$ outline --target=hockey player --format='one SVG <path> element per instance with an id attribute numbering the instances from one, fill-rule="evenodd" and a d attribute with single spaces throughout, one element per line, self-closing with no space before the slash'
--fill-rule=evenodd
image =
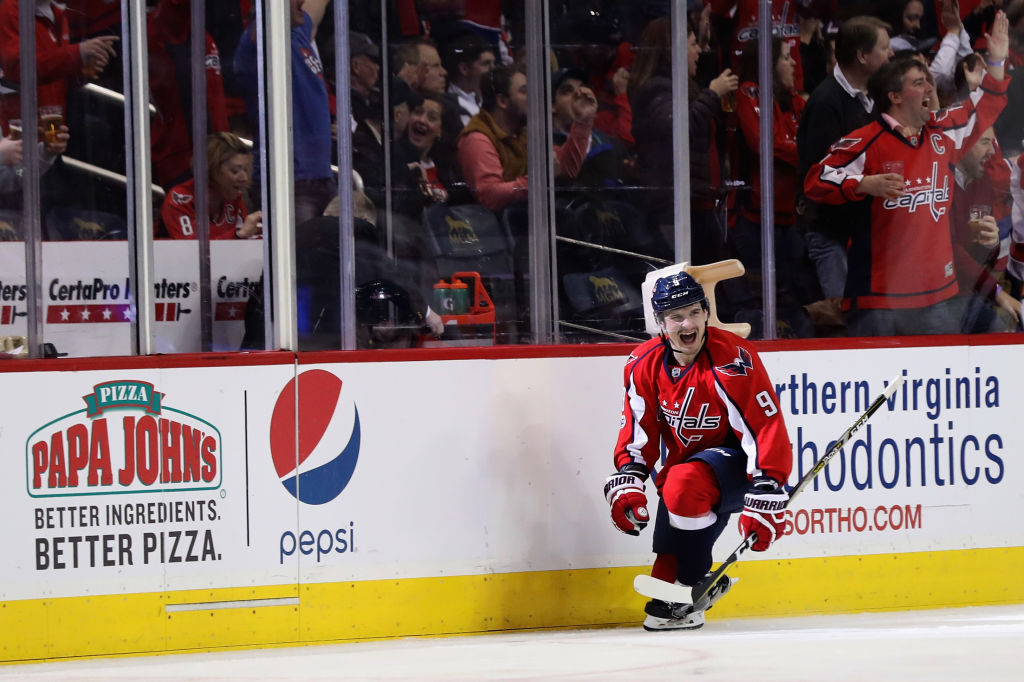
<path id="1" fill-rule="evenodd" d="M 657 556 L 651 574 L 655 578 L 691 587 L 706 576 L 712 564 L 712 546 L 725 528 L 731 513 L 742 510 L 739 525 L 745 537 L 757 532 L 753 551 L 765 551 L 783 532 L 783 510 L 789 498 L 784 486 L 792 467 L 792 450 L 775 391 L 754 349 L 740 337 L 708 325 L 710 305 L 700 284 L 689 274 L 681 273 L 657 279 L 651 300 L 661 334 L 637 347 L 629 356 L 624 373 L 625 394 L 620 428 L 614 455 L 617 473 L 607 478 L 605 493 L 614 526 L 627 534 L 638 535 L 649 520 L 644 484 L 660 455 L 660 442 L 667 452 L 655 482 L 660 498 L 652 545 Z M 730 589 L 733 582 L 724 574 L 698 605 L 651 600 L 646 606 L 646 630 L 697 629 L 704 624 L 704 613 Z"/>
<path id="2" fill-rule="evenodd" d="M 1008 52 L 1007 15 L 999 11 L 987 41 L 987 74 L 965 105 L 932 113 L 931 103 L 937 96 L 925 69 L 912 58 L 902 58 L 882 66 L 868 84 L 880 116 L 874 121 L 850 133 L 833 145 L 828 155 L 808 171 L 804 186 L 807 197 L 817 202 L 836 205 L 848 203 L 869 208 L 871 219 L 856 225 L 849 251 L 849 266 L 843 303 L 851 333 L 862 336 L 940 333 L 955 333 L 960 326 L 950 302 L 958 291 L 948 217 L 955 185 L 953 167 L 993 122 L 1005 105 L 1007 81 L 1002 78 Z"/>

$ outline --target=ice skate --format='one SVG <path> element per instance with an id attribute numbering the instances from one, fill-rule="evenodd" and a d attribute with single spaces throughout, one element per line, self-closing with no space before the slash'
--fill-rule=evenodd
<path id="1" fill-rule="evenodd" d="M 659 600 L 650 600 L 645 606 L 645 612 L 647 616 L 643 624 L 644 629 L 648 631 L 679 630 L 697 629 L 705 625 L 704 611 L 692 611 L 692 604 L 666 602 Z"/>

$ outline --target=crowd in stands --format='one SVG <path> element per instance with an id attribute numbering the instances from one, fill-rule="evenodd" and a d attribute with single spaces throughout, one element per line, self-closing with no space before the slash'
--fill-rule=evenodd
<path id="1" fill-rule="evenodd" d="M 718 317 L 752 324 L 755 337 L 763 335 L 762 225 L 772 221 L 779 337 L 1006 331 L 1021 330 L 1021 278 L 1024 273 L 1024 210 L 1020 165 L 1024 131 L 1024 69 L 1024 0 L 774 1 L 771 76 L 774 215 L 762 212 L 760 43 L 757 0 L 689 0 L 687 57 L 689 152 L 673 142 L 672 37 L 669 3 L 563 0 L 551 4 L 551 120 L 560 317 L 581 327 L 580 339 L 608 339 L 603 333 L 641 335 L 639 284 L 645 272 L 674 258 L 674 165 L 688 157 L 691 257 L 693 265 L 739 257 L 748 274 L 718 287 Z M 386 251 L 417 309 L 430 304 L 432 283 L 452 275 L 441 261 L 490 259 L 479 267 L 509 299 L 495 304 L 519 318 L 506 340 L 525 338 L 528 268 L 527 86 L 523 3 L 497 0 L 408 0 L 390 5 L 383 46 L 379 3 L 350 2 L 350 112 L 337 116 L 332 0 L 290 0 L 291 72 L 296 226 L 315 225 L 318 244 L 338 186 L 334 170 L 338 134 L 351 135 L 356 194 L 363 217 L 356 233 L 360 247 Z M 207 131 L 193 132 L 190 0 L 148 0 L 148 36 L 153 176 L 162 196 L 155 234 L 161 238 L 195 238 L 192 149 L 206 143 L 210 238 L 257 238 L 261 235 L 256 26 L 253 0 L 208 3 L 204 55 Z M 124 156 L 98 130 L 115 117 L 81 92 L 87 82 L 121 91 L 120 3 L 38 0 L 36 43 L 39 106 L 59 107 L 64 117 L 60 149 L 47 143 L 41 156 L 51 175 L 43 206 L 67 203 L 118 213 L 117 203 L 53 158 L 60 152 L 114 172 L 124 172 Z M 0 178 L 19 161 L 11 136 L 19 110 L 18 2 L 0 0 L 0 115 L 3 127 Z M 9 177 L 0 187 L 0 208 L 13 208 L 18 188 Z M 435 311 L 414 310 L 419 320 Z"/>

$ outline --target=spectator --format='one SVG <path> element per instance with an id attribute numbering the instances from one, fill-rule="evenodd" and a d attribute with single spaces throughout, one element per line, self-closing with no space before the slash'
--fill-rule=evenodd
<path id="1" fill-rule="evenodd" d="M 1018 77 L 1012 78 L 1007 93 L 1008 98 L 1007 107 L 995 124 L 995 132 L 1005 155 L 1015 156 L 1024 152 L 1024 88 L 1024 78 Z M 1018 74 L 1018 70 L 1024 67 L 1024 0 L 1014 0 L 1007 4 L 1007 15 L 1011 27 L 1010 31 L 1012 46 L 1007 66 L 1011 74 Z"/>
<path id="2" fill-rule="evenodd" d="M 411 44 L 415 46 L 418 54 L 418 78 L 415 83 L 410 83 L 411 87 L 421 95 L 432 94 L 444 94 L 446 87 L 446 78 L 447 72 L 443 66 L 435 43 L 428 38 L 420 37 L 412 40 Z"/>
<path id="3" fill-rule="evenodd" d="M 232 131 L 250 138 L 255 137 L 249 126 L 246 116 L 244 99 L 234 68 L 234 57 L 241 37 L 248 22 L 252 9 L 250 0 L 228 0 L 223 2 L 206 3 L 206 29 L 211 35 L 218 48 L 220 54 L 221 72 L 227 104 L 229 124 Z"/>
<path id="4" fill-rule="evenodd" d="M 247 215 L 243 194 L 249 189 L 252 154 L 248 146 L 231 132 L 212 133 L 207 139 L 207 175 L 208 179 L 207 202 L 210 239 L 246 239 L 262 236 L 261 211 L 256 211 Z M 168 236 L 175 239 L 196 239 L 195 179 L 192 178 L 174 187 L 165 198 L 161 211 L 161 219 Z"/>
<path id="5" fill-rule="evenodd" d="M 1024 168 L 1024 156 L 1018 156 L 1011 178 L 1011 192 L 1013 199 L 1012 226 L 1009 248 L 1009 255 L 1006 270 L 1010 293 L 1016 300 L 1024 299 L 1024 292 L 1022 292 L 1022 281 L 1024 281 Z M 1022 313 L 1024 313 L 1024 302 L 1022 302 Z"/>
<path id="6" fill-rule="evenodd" d="M 157 183 L 166 189 L 185 181 L 192 169 L 192 78 L 190 0 L 160 0 L 147 18 L 150 98 L 157 111 L 151 120 L 151 141 L 152 159 Z M 207 117 L 207 132 L 219 132 L 228 130 L 228 117 L 218 48 L 208 32 L 205 37 L 205 74 Z"/>
<path id="7" fill-rule="evenodd" d="M 941 21 L 946 32 L 936 52 L 929 65 L 929 69 L 935 80 L 935 85 L 942 103 L 947 106 L 956 99 L 955 69 L 958 61 L 974 53 L 970 38 L 960 19 L 956 0 L 942 0 Z M 981 77 L 980 72 L 978 76 L 979 82 Z"/>
<path id="8" fill-rule="evenodd" d="M 1014 54 L 1017 50 L 1013 34 L 1013 16 L 1004 5 L 1011 4 L 1003 0 L 960 0 L 958 14 L 963 19 L 964 25 L 973 42 L 983 38 L 986 32 L 990 30 L 997 11 L 1007 9 L 1011 24 L 1011 54 L 1009 58 L 1012 67 L 1016 59 Z M 936 0 L 936 5 L 940 5 L 940 0 Z"/>
<path id="9" fill-rule="evenodd" d="M 414 90 L 418 90 L 422 80 L 422 71 L 420 65 L 420 53 L 417 45 L 411 41 L 407 41 L 400 44 L 393 50 L 392 60 L 393 75 Z"/>
<path id="10" fill-rule="evenodd" d="M 853 202 L 865 205 L 870 218 L 855 229 L 850 250 L 850 268 L 843 305 L 852 333 L 864 336 L 955 332 L 960 326 L 950 301 L 958 292 L 949 224 L 950 195 L 954 182 L 949 164 L 958 162 L 1006 104 L 1002 64 L 990 67 L 979 97 L 968 106 L 932 115 L 929 99 L 936 96 L 923 67 L 915 60 L 906 57 L 884 65 L 872 78 L 869 87 L 881 117 L 833 145 L 830 153 L 810 170 L 804 185 L 808 198 L 837 205 Z M 1000 15 L 988 44 L 993 61 L 1005 60 L 1008 44 L 1005 15 Z M 914 267 L 906 267 L 906 255 L 913 254 Z"/>
<path id="11" fill-rule="evenodd" d="M 123 108 L 117 103 L 87 90 L 72 87 L 68 93 L 66 123 L 75 131 L 88 131 L 88 135 L 76 134 L 70 142 L 66 155 L 124 174 L 125 164 Z M 121 3 L 108 0 L 64 0 L 59 4 L 64 5 L 71 43 L 80 43 L 99 36 L 114 40 L 111 44 L 116 53 L 120 46 L 121 24 Z M 123 92 L 122 55 L 114 53 L 103 69 L 83 68 L 83 77 L 101 87 L 117 92 Z M 84 194 L 101 192 L 101 186 L 83 178 L 75 178 L 75 184 L 82 184 L 82 180 L 92 185 Z M 155 4 L 150 0 L 148 6 Z"/>
<path id="12" fill-rule="evenodd" d="M 316 27 L 311 17 L 302 8 L 303 0 L 290 0 L 291 38 L 291 111 L 293 120 L 295 219 L 297 225 L 319 215 L 337 193 L 337 187 L 331 168 L 332 137 L 330 104 L 321 61 L 312 39 Z M 255 24 L 250 24 L 244 32 L 235 55 L 234 66 L 244 91 L 247 111 L 253 129 L 258 130 L 259 105 L 256 73 L 257 65 Z M 254 189 L 260 190 L 258 182 Z M 259 157 L 258 146 L 255 157 Z"/>
<path id="13" fill-rule="evenodd" d="M 1003 242 L 1010 243 L 1010 193 L 1011 165 L 999 155 L 994 132 L 990 127 L 982 133 L 978 140 L 956 164 L 955 173 L 956 189 L 953 194 L 950 222 L 952 229 L 956 274 L 964 305 L 961 320 L 961 331 L 965 333 L 982 333 L 1017 329 L 1020 322 L 1020 303 L 1000 284 L 1005 276 L 1007 258 L 1001 247 Z"/>
<path id="14" fill-rule="evenodd" d="M 673 176 L 674 158 L 673 146 L 665 142 L 672 139 L 671 24 L 669 17 L 660 17 L 650 22 L 642 34 L 630 84 L 634 119 L 633 135 L 636 141 L 637 173 L 641 185 L 648 188 L 647 212 L 662 231 L 666 243 L 674 242 L 673 193 L 669 182 Z M 709 87 L 701 89 L 695 81 L 700 51 L 694 31 L 688 31 L 689 116 L 689 151 L 691 186 L 691 230 L 693 241 L 691 263 L 698 264 L 723 260 L 725 226 L 720 212 L 723 186 L 722 170 L 724 145 L 719 141 L 722 119 L 721 98 L 738 88 L 738 77 L 728 68 L 711 81 Z"/>
<path id="15" fill-rule="evenodd" d="M 352 105 L 350 123 L 353 168 L 363 181 L 366 191 L 375 199 L 382 200 L 385 183 L 385 171 L 383 137 L 383 104 L 379 87 L 380 67 L 379 62 L 380 50 L 365 33 L 350 32 L 350 72 Z"/>
<path id="16" fill-rule="evenodd" d="M 121 10 L 120 3 L 107 0 L 64 0 L 63 4 L 66 8 L 66 13 L 71 40 L 78 42 L 105 33 L 115 32 L 119 34 L 121 21 Z"/>
<path id="17" fill-rule="evenodd" d="M 352 31 L 349 35 L 352 118 L 356 121 L 371 121 L 379 132 L 381 128 L 381 102 L 379 84 L 381 68 L 379 62 L 380 50 L 366 34 Z"/>
<path id="18" fill-rule="evenodd" d="M 453 112 L 460 125 L 460 129 L 469 123 L 470 118 L 478 113 L 482 102 L 481 79 L 493 69 L 496 63 L 494 48 L 484 40 L 475 34 L 466 34 L 456 38 L 447 48 L 445 66 L 449 82 L 447 92 L 457 104 L 457 109 Z"/>
<path id="19" fill-rule="evenodd" d="M 909 50 L 928 51 L 938 42 L 936 37 L 922 35 L 922 19 L 924 15 L 924 5 L 922 0 L 899 0 L 894 3 L 890 3 L 889 20 L 893 29 L 890 43 L 893 51 Z"/>
<path id="20" fill-rule="evenodd" d="M 634 118 L 632 133 L 635 142 L 634 149 L 637 156 L 635 173 L 639 184 L 644 188 L 643 201 L 653 224 L 661 226 L 667 233 L 673 222 L 673 198 L 671 184 L 674 165 L 673 145 L 665 143 L 672 140 L 672 96 L 671 23 L 669 17 L 661 17 L 648 22 L 639 41 L 628 87 L 628 93 Z M 691 150 L 691 168 L 695 158 Z"/>
<path id="21" fill-rule="evenodd" d="M 803 179 L 812 165 L 824 157 L 831 145 L 848 133 L 869 123 L 874 104 L 867 91 L 868 78 L 892 57 L 886 23 L 872 17 L 860 16 L 842 23 L 836 38 L 836 68 L 808 98 L 797 132 L 797 147 L 799 154 L 798 176 Z M 802 206 L 805 235 L 809 256 L 815 264 L 821 289 L 826 298 L 837 298 L 843 295 L 847 269 L 846 245 L 854 225 L 869 218 L 861 212 L 804 202 Z"/>
<path id="22" fill-rule="evenodd" d="M 598 100 L 598 110 L 594 125 L 597 129 L 618 139 L 630 147 L 634 142 L 632 131 L 632 110 L 628 96 L 629 70 L 633 60 L 632 46 L 624 42 L 618 20 L 608 12 L 589 7 L 582 10 L 574 10 L 557 21 L 563 52 L 558 61 L 562 66 L 576 68 L 588 75 L 587 84 Z"/>
<path id="23" fill-rule="evenodd" d="M 423 97 L 408 86 L 403 79 L 396 77 L 391 82 L 391 100 L 393 125 L 392 130 L 392 138 L 397 139 L 405 134 L 411 111 L 422 101 Z"/>
<path id="24" fill-rule="evenodd" d="M 523 71 L 497 66 L 484 80 L 482 86 L 483 101 L 481 111 L 472 118 L 460 136 L 457 145 L 458 160 L 463 174 L 476 201 L 496 213 L 514 203 L 526 201 L 528 184 L 526 173 L 526 77 Z M 581 89 L 573 98 L 574 121 L 566 142 L 555 148 L 555 177 L 577 177 L 585 156 L 597 104 L 589 89 Z"/>
<path id="25" fill-rule="evenodd" d="M 796 219 L 795 203 L 801 182 L 797 172 L 799 160 L 796 144 L 796 131 L 805 102 L 795 89 L 795 62 L 782 38 L 772 38 L 773 88 L 774 109 L 771 115 L 773 124 L 774 246 L 777 296 L 782 320 L 799 336 L 812 336 L 801 306 L 815 299 L 803 293 L 800 281 L 806 253 L 802 240 L 795 227 Z M 760 302 L 762 247 L 761 181 L 759 156 L 761 147 L 760 118 L 767 113 L 761 110 L 758 81 L 758 41 L 751 41 L 745 46 L 741 61 L 741 84 L 738 91 L 736 108 L 743 144 L 742 156 L 749 161 L 750 192 L 748 200 L 740 207 L 731 239 L 747 271 L 751 299 Z"/>
<path id="26" fill-rule="evenodd" d="M 353 207 L 355 263 L 357 342 L 358 348 L 398 347 L 416 345 L 421 335 L 441 336 L 446 330 L 440 316 L 430 308 L 409 270 L 397 264 L 380 245 L 382 241 L 376 223 L 377 209 L 366 195 L 353 186 Z M 338 201 L 333 199 L 322 215 L 310 220 L 296 231 L 296 264 L 299 347 L 303 351 L 337 349 L 341 347 L 339 242 Z M 263 306 L 259 286 L 246 307 L 244 349 L 265 348 Z"/>
<path id="27" fill-rule="evenodd" d="M 834 55 L 834 45 L 833 36 L 826 36 L 823 30 L 824 26 L 822 20 L 816 17 L 800 17 L 800 47 L 801 61 L 804 71 L 804 92 L 812 92 L 819 85 L 832 70 Z"/>
<path id="28" fill-rule="evenodd" d="M 352 138 L 352 148 L 353 169 L 363 181 L 363 189 L 372 202 L 378 206 L 384 206 L 386 202 L 385 189 L 385 171 L 384 130 L 369 119 L 353 121 Z M 393 140 L 401 139 L 405 135 L 411 111 L 423 101 L 422 97 L 414 92 L 401 78 L 394 77 L 390 83 L 391 128 L 389 132 Z"/>
<path id="29" fill-rule="evenodd" d="M 56 106 L 66 111 L 69 88 L 99 74 L 116 54 L 114 47 L 116 36 L 102 36 L 75 43 L 70 43 L 68 23 L 63 6 L 46 0 L 39 0 L 36 4 L 35 54 L 37 66 L 37 107 Z M 0 2 L 0 66 L 7 78 L 14 82 L 20 81 L 20 48 L 18 2 Z M 2 110 L 4 120 L 21 119 L 20 98 L 14 94 L 3 97 Z"/>
<path id="30" fill-rule="evenodd" d="M 449 199 L 449 189 L 453 182 L 453 173 L 450 159 L 438 155 L 438 142 L 442 135 L 442 120 L 444 113 L 445 102 L 440 95 L 427 95 L 413 109 L 404 135 L 398 139 L 394 147 L 394 158 L 392 166 L 394 177 L 393 185 L 395 198 L 394 210 L 419 220 L 424 207 L 434 204 L 447 204 Z"/>
<path id="31" fill-rule="evenodd" d="M 962 102 L 968 98 L 980 84 L 985 72 L 984 56 L 973 52 L 958 61 L 954 74 L 954 90 L 955 94 L 951 103 L 953 104 Z"/>
<path id="32" fill-rule="evenodd" d="M 21 187 L 23 148 L 23 142 L 20 129 L 16 127 L 11 127 L 7 136 L 0 137 L 0 196 L 6 196 L 19 192 Z M 54 137 L 47 137 L 39 143 L 39 169 L 40 175 L 47 173 L 53 166 L 58 156 L 66 150 L 69 137 L 67 126 L 61 126 L 60 131 Z M 10 241 L 5 237 L 0 237 L 0 241 Z"/>
<path id="33" fill-rule="evenodd" d="M 559 184 L 592 192 L 622 187 L 624 183 L 624 151 L 622 143 L 610 134 L 592 130 L 586 149 L 586 155 L 576 178 L 563 178 Z M 553 138 L 556 146 L 562 146 L 568 141 L 575 119 L 574 103 L 580 94 L 594 96 L 586 83 L 586 73 L 573 69 L 563 68 L 552 74 L 553 103 L 552 107 L 553 121 Z"/>
<path id="34" fill-rule="evenodd" d="M 712 13 L 720 19 L 731 18 L 733 31 L 732 38 L 732 65 L 737 68 L 746 43 L 759 37 L 759 0 L 708 0 Z M 797 3 L 790 0 L 772 0 L 772 19 L 773 33 L 782 36 L 795 63 L 795 86 L 798 91 L 804 91 L 803 67 L 800 51 L 800 27 L 797 16 Z"/>

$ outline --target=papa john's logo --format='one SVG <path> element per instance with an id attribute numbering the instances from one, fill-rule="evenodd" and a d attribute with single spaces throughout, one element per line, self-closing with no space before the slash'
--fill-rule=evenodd
<path id="1" fill-rule="evenodd" d="M 354 472 L 360 448 L 360 427 L 357 408 L 354 402 L 342 398 L 342 381 L 332 373 L 322 370 L 310 370 L 300 374 L 285 385 L 279 394 L 272 413 L 269 436 L 272 459 L 281 483 L 290 494 L 305 504 L 320 505 L 334 500 L 348 484 Z"/>
<path id="2" fill-rule="evenodd" d="M 211 490 L 221 486 L 224 444 L 217 425 L 201 417 L 166 405 L 166 395 L 149 382 L 132 379 L 119 379 L 94 385 L 92 391 L 82 397 L 86 407 L 57 418 L 34 430 L 26 441 L 27 494 L 35 498 L 46 497 Z"/>

